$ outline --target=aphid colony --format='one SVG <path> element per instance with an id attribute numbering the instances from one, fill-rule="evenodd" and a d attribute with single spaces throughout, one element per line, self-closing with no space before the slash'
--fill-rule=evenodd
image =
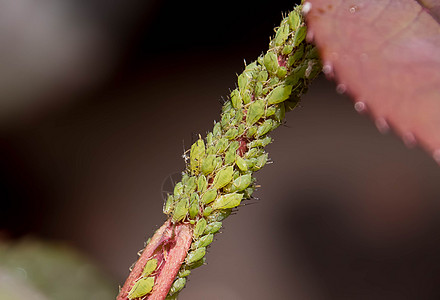
<path id="1" fill-rule="evenodd" d="M 299 97 L 307 88 L 309 81 L 318 75 L 321 67 L 315 48 L 305 42 L 306 28 L 299 10 L 297 6 L 281 23 L 277 29 L 275 37 L 270 41 L 268 52 L 246 67 L 242 74 L 238 75 L 238 87 L 231 92 L 230 99 L 223 105 L 220 122 L 215 123 L 213 130 L 206 135 L 205 139 L 199 138 L 190 148 L 189 162 L 180 182 L 175 185 L 173 194 L 168 196 L 163 211 L 172 218 L 173 223 L 188 222 L 193 224 L 193 242 L 185 260 L 169 292 L 167 299 L 175 298 L 180 290 L 185 286 L 186 278 L 193 269 L 204 264 L 206 249 L 211 243 L 215 234 L 220 230 L 223 220 L 230 215 L 232 209 L 238 207 L 243 199 L 249 199 L 255 188 L 252 173 L 259 170 L 266 164 L 269 155 L 263 150 L 272 140 L 267 134 L 279 126 L 284 118 L 285 112 L 294 108 L 299 101 Z M 151 277 L 157 266 L 157 260 L 152 259 L 147 262 L 143 274 L 130 291 L 128 298 L 132 299 L 146 296 L 153 289 L 155 277 Z"/>

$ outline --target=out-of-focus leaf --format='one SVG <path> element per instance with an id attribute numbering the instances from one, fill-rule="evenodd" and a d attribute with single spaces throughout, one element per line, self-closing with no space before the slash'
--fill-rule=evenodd
<path id="1" fill-rule="evenodd" d="M 0 242 L 0 300 L 44 300 L 48 299 L 55 300 L 100 299 L 114 299 L 116 292 L 111 282 L 93 264 L 71 248 L 61 244 L 45 243 L 27 239 L 17 243 L 10 243 Z"/>
<path id="2" fill-rule="evenodd" d="M 387 131 L 390 125 L 409 147 L 419 142 L 440 164 L 440 27 L 439 23 L 440 7 L 439 1 L 429 0 L 349 0 L 345 1 L 325 0 L 311 0 L 306 6 L 308 27 L 309 27 L 308 38 L 313 38 L 320 51 L 324 66 L 323 71 L 329 77 L 334 77 L 338 83 L 338 92 L 348 92 L 356 102 L 355 107 L 358 111 L 368 111 L 371 115 L 380 131 Z"/>

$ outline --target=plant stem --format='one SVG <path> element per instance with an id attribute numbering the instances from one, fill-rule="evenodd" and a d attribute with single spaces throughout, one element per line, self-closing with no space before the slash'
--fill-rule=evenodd
<path id="1" fill-rule="evenodd" d="M 118 300 L 137 299 L 175 299 L 180 291 L 184 287 L 191 270 L 204 264 L 206 250 L 221 227 L 224 219 L 244 201 L 250 199 L 255 187 L 255 179 L 251 176 L 266 164 L 268 157 L 265 147 L 272 141 L 268 134 L 282 124 L 286 112 L 291 110 L 298 104 L 300 97 L 307 89 L 309 84 L 321 71 L 321 64 L 315 47 L 305 42 L 306 28 L 301 12 L 301 6 L 297 6 L 282 21 L 269 45 L 268 51 L 254 62 L 246 66 L 244 72 L 238 76 L 238 87 L 232 91 L 230 98 L 222 107 L 221 121 L 216 122 L 213 129 L 203 140 L 201 136 L 184 155 L 189 162 L 180 182 L 175 185 L 173 194 L 169 195 L 163 210 L 170 217 L 153 237 L 121 290 Z"/>

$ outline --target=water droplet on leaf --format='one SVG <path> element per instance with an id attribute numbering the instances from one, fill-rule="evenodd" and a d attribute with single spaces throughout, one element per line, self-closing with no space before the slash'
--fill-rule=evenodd
<path id="1" fill-rule="evenodd" d="M 414 148 L 417 144 L 416 138 L 415 138 L 414 134 L 410 132 L 406 132 L 402 137 L 405 144 L 408 148 Z"/>
<path id="2" fill-rule="evenodd" d="M 362 113 L 366 111 L 366 105 L 365 103 L 361 101 L 357 101 L 354 106 L 355 110 L 359 113 Z"/>
<path id="3" fill-rule="evenodd" d="M 380 133 L 384 134 L 388 133 L 390 128 L 387 122 L 384 118 L 380 117 L 375 120 L 375 124 L 377 128 Z"/>
<path id="4" fill-rule="evenodd" d="M 310 11 L 312 7 L 312 4 L 310 2 L 306 2 L 303 4 L 302 13 L 305 15 L 307 15 Z"/>
<path id="5" fill-rule="evenodd" d="M 344 94 L 346 92 L 346 88 L 347 89 L 345 84 L 341 83 L 339 84 L 338 84 L 336 88 L 336 92 L 339 94 Z"/>

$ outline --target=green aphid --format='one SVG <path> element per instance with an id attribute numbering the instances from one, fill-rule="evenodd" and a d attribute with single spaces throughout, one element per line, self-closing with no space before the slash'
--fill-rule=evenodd
<path id="1" fill-rule="evenodd" d="M 213 182 L 213 187 L 218 190 L 226 185 L 232 180 L 232 176 L 234 171 L 233 166 L 229 166 L 219 171 L 216 175 Z"/>
<path id="2" fill-rule="evenodd" d="M 196 184 L 197 177 L 193 176 L 186 181 L 186 183 L 184 187 L 184 193 L 188 195 L 189 195 L 195 191 L 197 187 L 197 182 Z"/>
<path id="3" fill-rule="evenodd" d="M 289 24 L 285 23 L 280 26 L 277 31 L 274 40 L 275 46 L 278 47 L 282 45 L 288 37 L 289 33 Z"/>
<path id="4" fill-rule="evenodd" d="M 174 203 L 174 197 L 172 195 L 168 195 L 168 197 L 163 208 L 163 212 L 166 214 L 170 214 L 172 210 Z"/>
<path id="5" fill-rule="evenodd" d="M 186 283 L 186 278 L 179 278 L 175 280 L 169 291 L 169 295 L 173 295 L 173 294 L 177 293 L 183 289 Z"/>
<path id="6" fill-rule="evenodd" d="M 201 259 L 205 256 L 206 252 L 206 248 L 205 247 L 201 247 L 197 249 L 189 252 L 186 258 L 186 262 L 189 266 L 190 265 Z"/>
<path id="7" fill-rule="evenodd" d="M 199 139 L 192 145 L 190 153 L 190 166 L 191 172 L 196 175 L 199 171 L 201 162 L 202 162 L 203 158 L 205 155 L 205 145 L 203 140 Z"/>
<path id="8" fill-rule="evenodd" d="M 194 245 L 194 249 L 200 248 L 202 247 L 206 247 L 212 243 L 214 235 L 213 234 L 209 234 L 201 237 L 201 238 L 194 242 L 193 247 Z"/>
<path id="9" fill-rule="evenodd" d="M 288 18 L 288 22 L 292 31 L 295 31 L 297 29 L 301 22 L 301 18 L 297 12 L 296 11 L 293 11 L 289 14 Z"/>
<path id="10" fill-rule="evenodd" d="M 228 113 L 223 113 L 221 120 L 221 122 L 220 123 L 222 128 L 226 128 L 230 123 L 231 119 L 231 115 Z"/>
<path id="11" fill-rule="evenodd" d="M 256 61 L 255 61 L 251 63 L 247 65 L 246 64 L 245 71 L 249 72 L 247 73 L 249 74 L 253 74 L 251 75 L 252 77 L 254 73 L 259 71 L 260 67 L 258 66 Z"/>
<path id="12" fill-rule="evenodd" d="M 130 299 L 134 299 L 143 297 L 152 291 L 152 290 L 154 286 L 154 278 L 152 277 L 148 277 L 146 278 L 141 278 L 137 281 L 136 281 L 134 285 L 130 291 L 127 297 Z"/>
<path id="13" fill-rule="evenodd" d="M 265 116 L 266 118 L 271 116 L 275 114 L 276 111 L 276 107 L 275 106 L 271 106 L 267 108 L 265 112 Z"/>
<path id="14" fill-rule="evenodd" d="M 217 233 L 220 229 L 222 225 L 222 222 L 213 222 L 209 224 L 208 224 L 205 229 L 204 234 L 213 234 Z"/>
<path id="15" fill-rule="evenodd" d="M 277 71 L 277 76 L 281 79 L 283 79 L 287 74 L 287 69 L 284 67 L 279 67 L 279 69 Z"/>
<path id="16" fill-rule="evenodd" d="M 243 101 L 241 96 L 237 88 L 231 92 L 231 102 L 234 108 L 239 109 L 242 107 L 242 103 Z"/>
<path id="17" fill-rule="evenodd" d="M 209 146 L 206 150 L 206 155 L 209 155 L 216 154 L 216 147 L 211 145 L 212 146 Z M 202 164 L 202 166 L 204 162 L 203 160 Z"/>
<path id="18" fill-rule="evenodd" d="M 185 186 L 190 178 L 190 175 L 188 173 L 184 173 L 183 172 L 181 181 L 184 186 Z"/>
<path id="19" fill-rule="evenodd" d="M 241 202 L 243 195 L 244 194 L 238 193 L 229 193 L 231 194 L 226 194 L 221 196 L 214 201 L 212 205 L 213 210 L 218 209 L 222 209 L 233 208 L 239 206 Z"/>
<path id="20" fill-rule="evenodd" d="M 243 103 L 246 105 L 250 103 L 251 101 L 251 96 L 248 91 L 244 92 L 242 95 Z"/>
<path id="21" fill-rule="evenodd" d="M 212 132 L 208 132 L 206 138 L 206 140 L 207 146 L 212 145 L 213 137 L 213 136 Z"/>
<path id="22" fill-rule="evenodd" d="M 267 99 L 268 105 L 280 103 L 289 98 L 290 95 L 292 90 L 292 85 L 280 85 L 270 92 Z"/>
<path id="23" fill-rule="evenodd" d="M 287 55 L 291 53 L 293 51 L 294 47 L 294 46 L 290 44 L 286 44 L 288 45 L 285 45 L 282 51 L 282 54 Z"/>
<path id="24" fill-rule="evenodd" d="M 178 274 L 178 277 L 183 278 L 189 276 L 191 273 L 191 271 L 186 269 L 181 269 Z"/>
<path id="25" fill-rule="evenodd" d="M 194 219 L 198 214 L 199 212 L 199 201 L 200 199 L 198 194 L 197 193 L 193 193 L 191 196 L 190 200 L 189 213 L 190 218 Z"/>
<path id="26" fill-rule="evenodd" d="M 176 205 L 174 209 L 173 216 L 173 221 L 176 222 L 183 220 L 186 216 L 188 212 L 189 208 L 188 199 L 186 198 L 182 199 L 176 204 Z"/>
<path id="27" fill-rule="evenodd" d="M 262 149 L 256 148 L 252 148 L 245 154 L 246 158 L 254 158 L 258 157 L 263 154 L 264 151 Z"/>
<path id="28" fill-rule="evenodd" d="M 208 204 L 215 200 L 215 199 L 217 196 L 217 190 L 214 188 L 208 190 L 202 195 L 201 200 L 201 202 L 205 204 Z"/>
<path id="29" fill-rule="evenodd" d="M 248 126 L 252 125 L 258 121 L 264 114 L 265 110 L 265 100 L 261 99 L 262 100 L 257 100 L 254 102 L 250 104 L 246 117 L 246 122 Z"/>
<path id="30" fill-rule="evenodd" d="M 284 119 L 285 115 L 285 107 L 284 103 L 289 100 L 287 100 L 282 103 L 276 105 L 275 117 L 276 121 L 280 122 Z"/>
<path id="31" fill-rule="evenodd" d="M 273 127 L 275 122 L 273 120 L 269 119 L 268 119 L 264 121 L 258 128 L 256 135 L 257 138 L 262 136 L 271 131 Z"/>
<path id="32" fill-rule="evenodd" d="M 243 119 L 243 113 L 241 109 L 239 110 L 237 110 L 235 115 L 234 118 L 234 124 L 239 124 Z"/>
<path id="33" fill-rule="evenodd" d="M 248 169 L 252 170 L 253 171 L 254 171 L 254 167 L 256 164 L 257 159 L 255 158 L 247 158 L 249 159 L 245 159 L 246 164 Z"/>
<path id="34" fill-rule="evenodd" d="M 261 147 L 265 147 L 272 142 L 272 138 L 268 136 L 264 137 L 266 138 L 261 139 Z"/>
<path id="35" fill-rule="evenodd" d="M 235 179 L 232 183 L 231 192 L 237 192 L 241 191 L 245 189 L 250 185 L 252 181 L 252 177 L 251 174 L 245 174 Z"/>
<path id="36" fill-rule="evenodd" d="M 271 77 L 269 81 L 269 85 L 272 86 L 273 86 L 277 85 L 280 81 L 279 77 Z"/>
<path id="37" fill-rule="evenodd" d="M 257 80 L 262 83 L 266 82 L 268 78 L 268 72 L 265 70 L 261 70 L 263 71 L 260 71 L 258 75 Z"/>
<path id="38" fill-rule="evenodd" d="M 199 219 L 195 227 L 194 226 L 193 235 L 193 239 L 196 240 L 203 234 L 207 226 L 207 222 L 204 218 L 200 218 L 202 219 Z"/>
<path id="39" fill-rule="evenodd" d="M 221 125 L 218 121 L 217 124 L 216 122 L 213 128 L 213 136 L 216 137 L 220 136 L 222 132 L 221 131 Z"/>
<path id="40" fill-rule="evenodd" d="M 231 127 L 225 134 L 224 136 L 229 140 L 232 140 L 236 138 L 238 134 L 238 129 L 234 127 Z"/>
<path id="41" fill-rule="evenodd" d="M 223 209 L 221 210 L 217 210 L 212 213 L 208 218 L 207 216 L 207 220 L 209 223 L 214 222 L 220 222 L 227 218 L 231 213 L 232 211 L 232 209 Z"/>
<path id="42" fill-rule="evenodd" d="M 181 182 L 179 182 L 175 185 L 174 190 L 174 194 L 175 198 L 178 197 L 183 194 L 184 188 L 183 183 Z"/>
<path id="43" fill-rule="evenodd" d="M 306 26 L 302 26 L 297 29 L 294 36 L 294 45 L 295 47 L 299 45 L 305 38 L 306 37 L 306 33 L 307 29 Z"/>
<path id="44" fill-rule="evenodd" d="M 232 149 L 231 151 L 235 151 L 239 148 L 240 144 L 238 141 L 232 141 L 229 146 L 228 148 L 229 149 L 227 150 Z"/>
<path id="45" fill-rule="evenodd" d="M 264 57 L 264 61 L 263 59 L 264 65 L 268 71 L 275 74 L 278 68 L 278 63 L 277 56 L 276 54 L 272 52 L 268 52 Z"/>
<path id="46" fill-rule="evenodd" d="M 227 138 L 223 137 L 217 143 L 216 148 L 216 152 L 220 154 L 224 152 L 228 146 L 229 143 Z"/>
<path id="47" fill-rule="evenodd" d="M 237 166 L 242 172 L 246 172 L 248 169 L 245 161 L 241 156 L 237 155 L 236 154 L 235 161 Z"/>
<path id="48" fill-rule="evenodd" d="M 258 97 L 262 95 L 263 93 L 263 83 L 261 82 L 257 82 L 255 86 L 255 96 Z"/>
<path id="49" fill-rule="evenodd" d="M 224 113 L 224 114 L 230 111 L 233 107 L 232 108 L 232 103 L 228 101 L 228 102 L 225 103 L 222 107 L 222 113 Z"/>
<path id="50" fill-rule="evenodd" d="M 248 128 L 246 135 L 249 139 L 250 138 L 254 137 L 255 133 L 256 135 L 257 129 L 259 127 L 255 126 L 252 126 Z"/>
<path id="51" fill-rule="evenodd" d="M 213 208 L 209 206 L 207 208 L 206 206 L 203 212 L 203 216 L 205 217 L 208 217 L 213 212 Z"/>
<path id="52" fill-rule="evenodd" d="M 270 137 L 266 136 L 268 137 L 266 137 L 262 139 L 258 139 L 251 142 L 248 145 L 249 148 L 254 148 L 259 147 L 257 148 L 262 148 L 266 146 L 272 141 Z"/>
<path id="53" fill-rule="evenodd" d="M 246 90 L 248 86 L 250 80 L 249 79 L 249 78 L 245 72 L 244 72 L 238 76 L 238 86 L 240 91 L 242 92 Z"/>
<path id="54" fill-rule="evenodd" d="M 206 259 L 204 256 L 203 258 L 187 266 L 189 269 L 193 269 L 197 268 L 201 266 L 206 263 Z"/>
<path id="55" fill-rule="evenodd" d="M 304 46 L 302 43 L 289 58 L 287 63 L 289 67 L 293 66 L 296 62 L 299 62 L 302 58 L 304 54 Z"/>
<path id="56" fill-rule="evenodd" d="M 202 163 L 201 168 L 202 173 L 206 175 L 210 173 L 214 170 L 217 165 L 216 156 L 215 154 L 210 154 L 204 159 Z"/>
<path id="57" fill-rule="evenodd" d="M 142 273 L 142 277 L 146 277 L 148 276 L 156 270 L 158 264 L 158 260 L 156 259 L 149 259 L 146 264 Z"/>
<path id="58" fill-rule="evenodd" d="M 235 161 L 236 150 L 232 149 L 234 148 L 229 148 L 225 155 L 225 163 L 226 165 L 233 164 Z"/>
<path id="59" fill-rule="evenodd" d="M 204 174 L 200 175 L 197 181 L 197 191 L 202 194 L 203 193 L 206 191 L 208 183 L 206 178 Z"/>
<path id="60" fill-rule="evenodd" d="M 238 136 L 244 135 L 242 134 L 245 132 L 246 128 L 244 124 L 242 123 L 240 123 L 238 127 Z"/>
<path id="61" fill-rule="evenodd" d="M 253 168 L 253 171 L 257 171 L 261 169 L 266 163 L 268 158 L 268 154 L 267 153 L 260 156 L 256 159 L 256 162 Z"/>
<path id="62" fill-rule="evenodd" d="M 244 198 L 250 198 L 251 196 L 254 191 L 254 187 L 251 186 L 247 188 L 244 191 Z"/>

